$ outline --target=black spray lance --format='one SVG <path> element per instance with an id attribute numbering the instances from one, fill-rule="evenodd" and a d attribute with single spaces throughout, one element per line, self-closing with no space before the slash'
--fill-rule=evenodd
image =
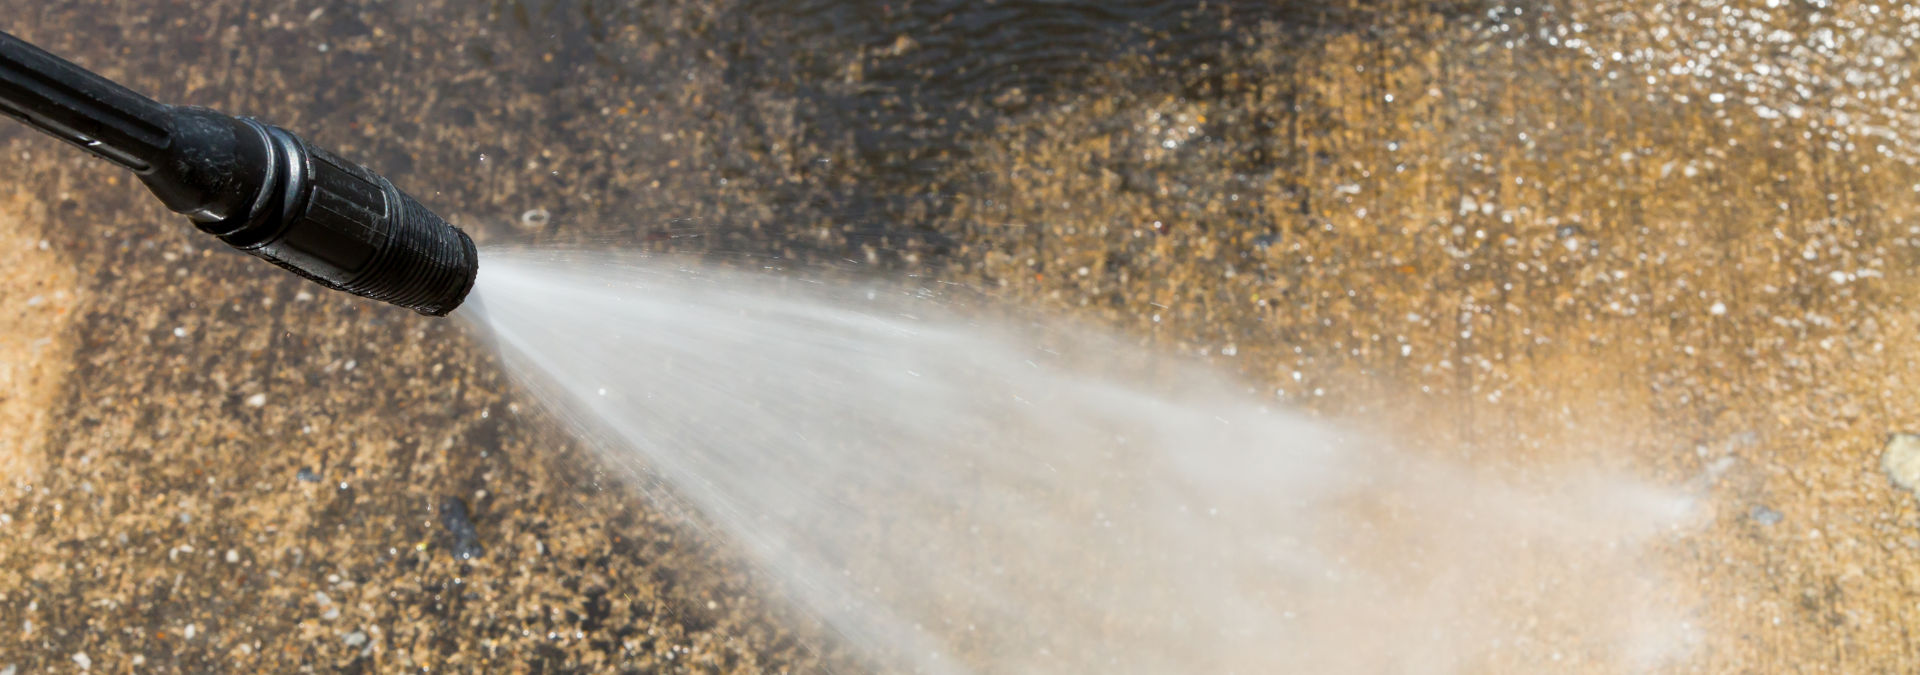
<path id="1" fill-rule="evenodd" d="M 458 306 L 471 289 L 479 264 L 472 240 L 372 171 L 338 157 L 281 128 L 203 108 L 163 105 L 0 31 L 0 111 L 134 172 L 169 209 L 185 215 L 200 229 L 240 249 L 328 287 L 440 317 Z"/>

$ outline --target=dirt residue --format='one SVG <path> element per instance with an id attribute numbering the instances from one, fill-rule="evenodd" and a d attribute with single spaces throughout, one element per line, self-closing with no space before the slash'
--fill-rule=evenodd
<path id="1" fill-rule="evenodd" d="M 0 500 L 14 490 L 31 484 L 39 477 L 44 460 L 43 449 L 53 403 L 71 369 L 73 335 L 70 328 L 82 295 L 75 268 L 40 236 L 47 210 L 44 203 L 23 193 L 0 194 L 0 268 L 7 272 L 0 276 L 0 489 Z"/>

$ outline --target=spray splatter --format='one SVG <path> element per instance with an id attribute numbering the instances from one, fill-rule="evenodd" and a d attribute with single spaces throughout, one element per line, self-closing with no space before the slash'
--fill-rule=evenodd
<path id="1" fill-rule="evenodd" d="M 1079 327 L 996 323 L 887 287 L 757 277 L 611 253 L 546 253 L 488 250 L 469 317 L 489 334 L 524 381 L 618 464 L 664 488 L 656 497 L 692 505 L 719 535 L 744 547 L 793 597 L 883 664 L 926 672 L 1209 672 L 1442 671 L 1524 666 L 1647 668 L 1683 653 L 1692 637 L 1653 563 L 1654 544 L 1686 518 L 1688 500 L 1627 479 L 1572 475 L 1523 488 L 1294 415 L 1200 368 L 1139 353 Z"/>

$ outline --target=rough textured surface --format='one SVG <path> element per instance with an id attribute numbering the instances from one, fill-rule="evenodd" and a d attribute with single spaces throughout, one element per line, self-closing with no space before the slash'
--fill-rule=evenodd
<path id="1" fill-rule="evenodd" d="M 603 244 L 691 251 L 746 264 L 936 275 L 1008 301 L 1102 321 L 1165 349 L 1216 362 L 1297 406 L 1403 433 L 1431 450 L 1522 474 L 1564 462 L 1595 463 L 1701 492 L 1712 522 L 1663 552 L 1697 600 L 1704 643 L 1685 665 L 1704 672 L 1913 671 L 1920 661 L 1905 627 L 1920 620 L 1920 506 L 1876 467 L 1886 433 L 1919 426 L 1916 294 L 1911 120 L 1860 104 L 1910 94 L 1871 73 L 1901 71 L 1909 20 L 1849 2 L 1818 14 L 1735 1 L 1713 16 L 1788 40 L 1763 44 L 1651 3 L 1592 1 L 1518 18 L 1465 3 L 1130 3 L 1105 13 L 1025 4 L 584 1 L 416 2 L 0 0 L 14 32 L 162 98 L 265 116 L 378 169 L 484 242 Z M 0 124 L 0 376 L 30 383 L 0 402 L 0 656 L 30 672 L 63 669 L 234 670 L 804 671 L 861 668 L 805 619 L 779 607 L 725 545 L 696 535 L 699 525 L 604 486 L 588 455 L 523 400 L 458 325 L 327 293 L 198 237 L 108 166 Z M 464 499 L 485 555 L 456 560 L 435 507 L 448 495 Z M 1707 61 L 1765 65 L 1712 74 Z"/>

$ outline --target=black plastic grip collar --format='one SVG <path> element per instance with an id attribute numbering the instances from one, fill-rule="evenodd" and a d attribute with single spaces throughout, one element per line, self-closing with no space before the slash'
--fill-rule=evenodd
<path id="1" fill-rule="evenodd" d="M 478 269 L 477 252 L 471 239 L 378 175 L 354 163 L 341 159 L 284 129 L 241 118 L 254 141 L 268 148 L 268 178 L 255 209 L 245 217 L 198 224 L 232 246 L 332 288 L 440 317 L 458 306 L 472 287 Z"/>

